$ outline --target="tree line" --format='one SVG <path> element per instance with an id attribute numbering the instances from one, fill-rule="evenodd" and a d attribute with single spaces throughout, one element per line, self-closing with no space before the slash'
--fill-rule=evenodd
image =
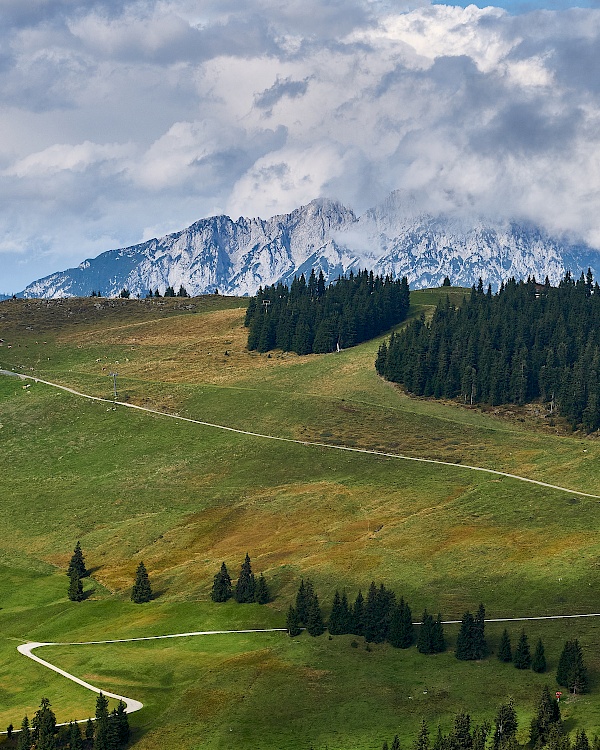
<path id="1" fill-rule="evenodd" d="M 447 647 L 441 613 L 434 618 L 426 609 L 416 630 L 410 606 L 402 596 L 398 601 L 395 594 L 382 583 L 378 586 L 372 581 L 365 600 L 360 589 L 353 604 L 348 601 L 346 592 L 335 591 L 328 621 L 323 616 L 318 595 L 311 580 L 302 579 L 293 604 L 288 607 L 286 626 L 290 637 L 296 637 L 305 629 L 310 636 L 318 637 L 328 630 L 331 636 L 349 634 L 364 637 L 367 644 L 386 642 L 396 648 L 408 649 L 415 644 L 421 654 L 443 653 Z M 455 648 L 455 658 L 464 661 L 483 659 L 490 654 L 485 634 L 485 606 L 480 604 L 475 615 L 468 611 L 463 614 Z M 505 627 L 500 640 L 497 657 L 502 662 L 512 662 L 516 669 L 531 669 L 539 674 L 545 672 L 547 667 L 544 644 L 540 638 L 532 655 L 527 634 L 522 630 L 513 654 L 509 633 Z M 565 643 L 557 667 L 556 682 L 573 693 L 585 693 L 588 689 L 588 678 L 580 642 L 576 639 Z"/>
<path id="2" fill-rule="evenodd" d="M 391 276 L 374 276 L 372 271 L 350 272 L 349 277 L 340 277 L 336 282 L 326 286 L 322 271 L 317 277 L 313 269 L 307 281 L 304 275 L 295 278 L 289 288 L 281 283 L 264 288 L 260 287 L 255 297 L 251 298 L 245 317 L 245 325 L 249 328 L 248 349 L 264 352 L 277 348 L 287 351 L 293 351 L 301 355 L 332 352 L 338 348 L 347 348 L 374 337 L 405 319 L 409 306 L 409 288 L 407 279 L 393 280 Z"/>
<path id="3" fill-rule="evenodd" d="M 549 281 L 539 285 L 534 278 L 518 282 L 512 278 L 493 295 L 490 286 L 485 292 L 481 280 L 459 307 L 452 305 L 447 297 L 440 302 L 428 323 L 423 315 L 381 345 L 376 362 L 377 372 L 387 379 L 401 384 L 415 395 L 442 398 L 460 398 L 464 403 L 521 404 L 540 399 L 566 419 L 572 427 L 593 431 L 600 428 L 600 287 L 589 270 L 575 282 L 568 272 L 557 287 L 551 287 Z"/>
<path id="4" fill-rule="evenodd" d="M 499 707 L 494 720 L 494 725 L 487 721 L 477 724 L 472 721 L 470 714 L 463 710 L 456 714 L 450 731 L 444 734 L 439 726 L 435 737 L 432 741 L 429 725 L 423 719 L 418 732 L 410 748 L 414 750 L 487 750 L 516 750 L 520 747 L 517 741 L 518 721 L 517 712 L 511 699 Z M 537 701 L 534 714 L 529 725 L 529 746 L 535 750 L 546 748 L 550 750 L 600 750 L 600 739 L 596 736 L 590 741 L 585 731 L 581 730 L 577 731 L 573 742 L 565 732 L 560 710 L 559 701 L 551 695 L 548 686 L 544 686 Z M 389 745 L 387 739 L 382 746 L 382 750 L 402 750 L 399 738 L 397 734 Z"/>
<path id="5" fill-rule="evenodd" d="M 30 724 L 28 717 L 24 717 L 17 735 L 16 750 L 63 750 L 122 750 L 128 744 L 130 737 L 130 728 L 125 705 L 121 700 L 116 708 L 109 712 L 107 698 L 100 692 L 96 702 L 95 721 L 88 719 L 83 734 L 78 723 L 73 721 L 62 727 L 57 727 L 55 715 L 47 698 L 43 698 L 39 707 Z M 8 741 L 13 740 L 14 729 L 11 724 L 7 729 Z"/>

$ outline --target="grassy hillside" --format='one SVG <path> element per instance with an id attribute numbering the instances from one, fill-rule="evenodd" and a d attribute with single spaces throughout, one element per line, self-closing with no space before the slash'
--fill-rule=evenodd
<path id="1" fill-rule="evenodd" d="M 421 464 L 250 437 L 82 399 L 46 386 L 0 377 L 0 439 L 4 461 L 0 548 L 0 723 L 17 722 L 48 693 L 62 719 L 93 714 L 94 696 L 16 655 L 15 646 L 24 640 L 65 641 L 124 637 L 201 629 L 281 626 L 301 575 L 313 577 L 322 600 L 328 603 L 336 587 L 346 587 L 351 597 L 375 578 L 407 597 L 417 617 L 424 607 L 454 619 L 483 600 L 491 617 L 596 611 L 600 599 L 598 501 L 461 468 Z M 520 422 L 460 406 L 411 399 L 378 378 L 372 366 L 379 340 L 333 355 L 256 354 L 245 351 L 244 300 L 214 297 L 197 300 L 47 302 L 10 300 L 0 303 L 0 365 L 110 399 L 115 370 L 120 400 L 254 432 L 393 452 L 494 468 L 597 494 L 600 447 L 596 441 L 565 433 L 538 414 Z M 457 707 L 470 706 L 479 719 L 491 718 L 499 701 L 513 694 L 526 721 L 540 686 L 553 677 L 522 673 L 491 658 L 478 664 L 458 663 L 452 653 L 430 658 L 381 646 L 350 648 L 351 637 L 328 639 L 265 634 L 113 646 L 47 649 L 45 656 L 76 674 L 143 701 L 148 707 L 132 718 L 139 748 L 164 747 L 167 742 L 181 748 L 238 746 L 255 748 L 378 747 L 398 730 L 408 742 L 422 716 L 447 724 Z M 529 638 L 543 636 L 552 670 L 565 637 L 580 637 L 592 672 L 593 693 L 565 705 L 570 725 L 600 731 L 598 632 L 592 621 L 528 624 Z M 209 604 L 211 579 L 223 559 L 235 575 L 246 551 L 270 582 L 276 598 L 266 607 Z M 67 602 L 65 568 L 77 538 L 93 571 L 89 599 L 80 605 Z M 151 604 L 137 607 L 127 600 L 138 561 L 144 560 L 158 595 Z M 412 293 L 413 314 L 429 313 L 444 289 Z M 490 630 L 493 649 L 502 630 Z"/>

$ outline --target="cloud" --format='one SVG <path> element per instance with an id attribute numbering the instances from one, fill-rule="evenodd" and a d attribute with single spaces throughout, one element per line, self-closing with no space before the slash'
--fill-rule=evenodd
<path id="1" fill-rule="evenodd" d="M 600 10 L 539 11 L 513 16 L 498 8 L 464 8 L 427 4 L 409 9 L 397 3 L 370 0 L 245 0 L 89 0 L 4 0 L 0 7 L 0 257 L 12 290 L 48 271 L 109 248 L 145 239 L 154 227 L 178 228 L 216 212 L 265 216 L 289 210 L 320 195 L 342 200 L 360 213 L 399 187 L 416 193 L 420 210 L 532 221 L 549 230 L 600 244 L 597 208 L 600 189 Z"/>

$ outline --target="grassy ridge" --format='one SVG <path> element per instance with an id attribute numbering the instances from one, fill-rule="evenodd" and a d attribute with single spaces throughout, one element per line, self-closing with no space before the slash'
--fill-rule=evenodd
<path id="1" fill-rule="evenodd" d="M 300 576 L 312 576 L 324 601 L 329 601 L 336 586 L 346 586 L 352 596 L 372 579 L 381 580 L 408 598 L 417 617 L 424 607 L 453 618 L 484 600 L 490 616 L 593 611 L 600 600 L 598 502 L 458 468 L 425 465 L 252 438 L 84 400 L 36 383 L 25 390 L 21 381 L 0 377 L 0 442 L 6 461 L 0 521 L 0 657 L 1 720 L 16 722 L 40 702 L 40 680 L 56 681 L 14 654 L 15 639 L 62 640 L 122 637 L 224 627 L 280 626 Z M 377 377 L 373 368 L 377 340 L 336 355 L 304 357 L 247 353 L 240 301 L 212 298 L 191 310 L 169 309 L 169 317 L 135 301 L 110 309 L 111 321 L 85 300 L 72 317 L 62 308 L 59 324 L 49 324 L 41 312 L 27 331 L 31 310 L 11 301 L 0 304 L 0 364 L 103 396 L 111 396 L 109 372 L 118 370 L 119 398 L 199 419 L 282 436 L 367 447 L 498 468 L 596 493 L 600 445 L 545 426 L 514 422 L 460 407 L 408 398 Z M 410 738 L 421 715 L 448 722 L 456 708 L 467 704 L 481 719 L 490 717 L 500 699 L 512 693 L 526 717 L 545 678 L 503 667 L 491 659 L 475 666 L 458 663 L 451 654 L 433 658 L 377 647 L 370 653 L 350 648 L 348 639 L 288 639 L 273 635 L 266 646 L 248 637 L 146 646 L 56 651 L 56 662 L 79 675 L 93 675 L 154 707 L 135 716 L 140 748 L 162 747 L 166 736 L 179 747 L 222 747 L 234 736 L 240 747 L 377 747 L 397 731 Z M 276 598 L 268 607 L 216 607 L 203 603 L 222 559 L 235 574 L 246 550 L 272 583 Z M 594 624 L 568 622 L 526 626 L 530 636 L 541 633 L 555 661 L 564 637 L 581 636 L 593 673 L 600 670 Z M 67 602 L 64 570 L 76 539 L 80 537 L 94 576 L 90 600 L 80 606 Z M 143 558 L 160 597 L 148 607 L 136 608 L 127 601 L 133 573 Z M 568 706 L 571 725 L 599 729 L 598 701 L 593 694 Z M 91 698 L 56 677 L 57 700 L 67 720 L 78 705 L 86 716 Z M 413 293 L 414 314 L 431 310 L 439 290 Z M 295 696 L 278 714 L 266 700 L 272 694 Z M 186 717 L 182 725 L 174 719 L 180 709 Z"/>

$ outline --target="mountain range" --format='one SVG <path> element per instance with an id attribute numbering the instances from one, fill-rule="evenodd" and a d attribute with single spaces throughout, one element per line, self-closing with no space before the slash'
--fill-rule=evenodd
<path id="1" fill-rule="evenodd" d="M 477 220 L 422 213 L 411 196 L 397 190 L 380 204 L 359 216 L 339 202 L 320 198 L 290 212 L 267 219 L 241 217 L 236 221 L 224 215 L 201 219 L 184 230 L 129 247 L 110 250 L 71 269 L 54 273 L 27 286 L 18 296 L 52 298 L 89 295 L 98 290 L 105 296 L 116 296 L 126 287 L 133 296 L 145 296 L 149 290 L 184 287 L 192 295 L 215 293 L 252 296 L 259 287 L 281 281 L 288 284 L 296 275 L 322 271 L 328 282 L 352 270 L 366 268 L 380 274 L 407 277 L 412 288 L 438 286 L 447 275 L 453 285 L 470 286 L 480 278 L 495 289 L 508 277 L 525 278 L 530 275 L 557 283 L 569 269 L 575 277 L 590 266 L 594 272 L 600 268 L 599 252 L 584 244 L 575 244 L 553 237 L 534 226 L 512 222 Z"/>

